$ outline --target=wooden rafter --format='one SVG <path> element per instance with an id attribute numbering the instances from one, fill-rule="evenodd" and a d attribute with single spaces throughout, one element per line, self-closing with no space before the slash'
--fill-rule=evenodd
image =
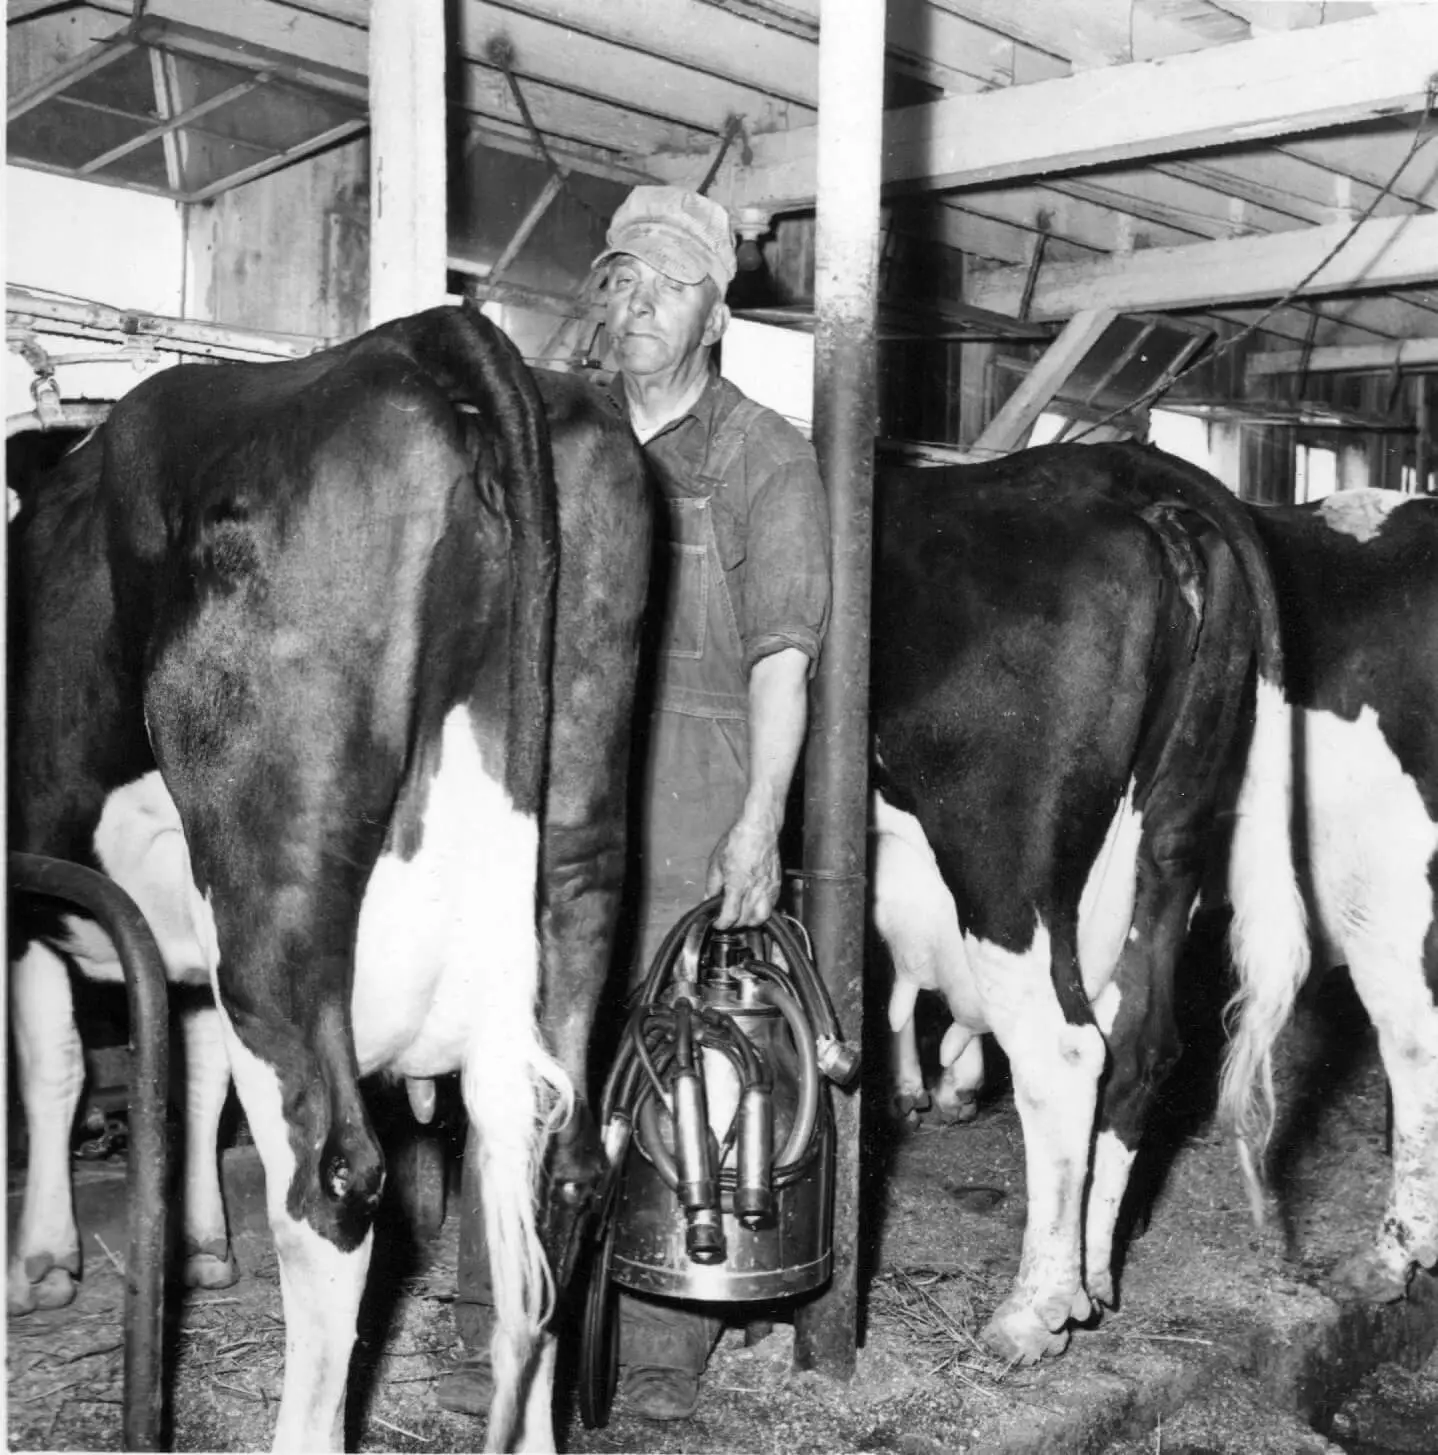
<path id="1" fill-rule="evenodd" d="M 888 113 L 884 141 L 884 180 L 891 185 L 945 188 L 1044 176 L 1060 171 L 1138 157 L 1157 157 L 1247 139 L 1285 135 L 1420 108 L 1438 41 L 1438 7 L 1402 7 L 1366 19 L 1216 47 L 1160 61 L 1136 63 L 974 96 L 960 96 Z M 729 168 L 715 191 L 733 205 L 761 205 L 779 211 L 811 204 L 815 189 L 815 131 L 806 127 L 753 139 L 753 165 Z M 669 180 L 686 181 L 696 165 L 694 156 L 651 157 L 650 169 Z"/>
<path id="2" fill-rule="evenodd" d="M 1082 310 L 1099 307 L 1162 311 L 1283 297 L 1350 231 L 1344 224 L 1267 236 L 1239 238 L 1178 248 L 1153 249 L 1090 263 L 1056 265 L 1044 272 L 1033 295 L 1032 316 L 1038 319 L 1064 319 Z M 1304 289 L 1304 295 L 1378 289 L 1428 281 L 1438 275 L 1438 214 L 1373 220 L 1359 226 L 1333 259 Z M 1022 269 L 1006 267 L 975 279 L 968 301 L 999 312 L 1012 312 L 1023 289 Z"/>
<path id="3" fill-rule="evenodd" d="M 1246 371 L 1249 378 L 1292 373 L 1385 371 L 1400 368 L 1438 368 L 1438 338 L 1422 338 L 1379 344 L 1316 348 L 1312 350 L 1284 350 L 1254 354 L 1247 360 Z"/>

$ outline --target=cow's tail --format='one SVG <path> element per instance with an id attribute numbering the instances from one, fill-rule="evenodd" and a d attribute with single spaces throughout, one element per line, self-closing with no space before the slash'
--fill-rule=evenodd
<path id="1" fill-rule="evenodd" d="M 418 362 L 447 384 L 452 394 L 478 410 L 497 453 L 510 541 L 509 689 L 505 776 L 517 818 L 525 824 L 523 853 L 531 891 L 510 922 L 527 940 L 506 963 L 522 964 L 533 971 L 486 977 L 484 1026 L 465 1060 L 463 1087 L 467 1111 L 480 1139 L 483 1201 L 496 1318 L 492 1347 L 495 1391 L 487 1439 L 489 1449 L 510 1449 L 521 1434 L 529 1384 L 537 1375 L 545 1326 L 554 1308 L 554 1283 L 539 1233 L 543 1162 L 550 1135 L 572 1112 L 575 1092 L 570 1077 L 545 1048 L 536 1019 L 541 983 L 536 913 L 541 823 L 549 723 L 558 530 L 554 479 L 545 411 L 535 383 L 514 344 L 477 310 L 438 309 L 404 323 Z"/>
<path id="2" fill-rule="evenodd" d="M 1258 675 L 1256 718 L 1237 807 L 1229 861 L 1229 895 L 1233 910 L 1229 946 L 1239 985 L 1226 1009 L 1229 1043 L 1221 1073 L 1219 1103 L 1222 1117 L 1234 1130 L 1254 1220 L 1260 1227 L 1265 1219 L 1262 1165 L 1276 1116 L 1271 1057 L 1278 1036 L 1288 1019 L 1310 963 L 1310 947 L 1303 902 L 1292 870 L 1291 791 L 1293 753 L 1290 711 L 1280 684 Z"/>
<path id="3" fill-rule="evenodd" d="M 511 616 L 510 667 L 506 772 L 521 812 L 540 813 L 548 732 L 559 526 L 546 411 L 531 373 L 513 342 L 475 308 L 439 308 L 397 323 L 417 360 L 457 398 L 478 410 L 497 449 L 510 542 Z"/>
<path id="4" fill-rule="evenodd" d="M 573 1111 L 573 1089 L 569 1077 L 545 1049 L 537 1025 L 538 955 L 535 951 L 533 976 L 511 975 L 485 989 L 485 1024 L 466 1058 L 462 1079 L 464 1098 L 473 1131 L 479 1137 L 482 1199 L 495 1317 L 491 1346 L 494 1375 L 494 1394 L 486 1449 L 513 1449 L 521 1427 L 528 1386 L 536 1374 L 544 1328 L 554 1308 L 554 1281 L 540 1236 L 538 1210 L 545 1152 L 550 1135 Z"/>
<path id="5" fill-rule="evenodd" d="M 1284 662 L 1276 592 L 1260 538 L 1244 507 L 1220 483 L 1196 467 L 1165 457 L 1177 495 L 1222 531 L 1240 566 L 1254 611 L 1257 667 L 1256 715 L 1237 806 L 1229 860 L 1229 893 L 1233 911 L 1229 945 L 1239 986 L 1225 1009 L 1230 1038 L 1220 1083 L 1220 1112 L 1234 1131 L 1255 1222 L 1265 1219 L 1262 1165 L 1275 1117 L 1272 1071 L 1272 1050 L 1310 966 L 1310 945 L 1305 907 L 1293 861 L 1293 749 L 1290 711 L 1283 692 Z"/>

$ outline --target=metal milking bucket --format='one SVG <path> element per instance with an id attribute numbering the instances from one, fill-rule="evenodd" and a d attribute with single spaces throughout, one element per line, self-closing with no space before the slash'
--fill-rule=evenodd
<path id="1" fill-rule="evenodd" d="M 681 918 L 660 948 L 635 1003 L 603 1095 L 601 1119 L 610 1175 L 605 1198 L 606 1222 L 586 1305 L 581 1354 L 580 1411 L 587 1425 L 605 1424 L 614 1385 L 616 1348 L 611 1284 L 659 1296 L 717 1302 L 773 1300 L 809 1292 L 826 1282 L 832 1269 L 833 1124 L 825 1080 L 847 1085 L 858 1069 L 858 1053 L 845 1044 L 800 923 L 779 913 L 758 930 L 718 931 L 712 927 L 721 901 L 715 897 Z"/>

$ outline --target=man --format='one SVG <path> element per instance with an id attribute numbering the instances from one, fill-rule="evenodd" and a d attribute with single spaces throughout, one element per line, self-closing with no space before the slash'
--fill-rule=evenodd
<path id="1" fill-rule="evenodd" d="M 807 720 L 807 685 L 828 623 L 829 589 L 827 505 L 811 445 L 780 416 L 750 400 L 713 370 L 712 354 L 729 321 L 724 295 L 737 270 L 729 219 L 721 205 L 683 188 L 636 187 L 614 215 L 598 265 L 608 265 L 606 327 L 618 373 L 616 385 L 667 508 L 669 558 L 660 565 L 665 599 L 646 755 L 641 850 L 640 943 L 631 978 L 638 982 L 672 923 L 706 896 L 723 892 L 719 928 L 761 925 L 775 908 L 781 886 L 779 839 Z M 621 1297 L 621 1351 L 626 1401 L 638 1412 L 654 1419 L 686 1419 L 697 1406 L 699 1380 L 720 1325 L 704 1305 Z M 467 1160 L 456 1312 L 462 1340 L 474 1355 L 440 1382 L 440 1404 L 481 1414 L 487 1406 L 487 1293 Z"/>

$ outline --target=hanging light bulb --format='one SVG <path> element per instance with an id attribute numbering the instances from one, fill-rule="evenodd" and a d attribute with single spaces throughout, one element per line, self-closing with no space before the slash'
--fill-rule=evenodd
<path id="1" fill-rule="evenodd" d="M 739 210 L 734 222 L 735 231 L 740 240 L 736 253 L 736 264 L 739 271 L 752 272 L 760 270 L 764 265 L 763 254 L 758 239 L 768 232 L 770 225 L 769 215 L 761 208 L 746 207 Z"/>

